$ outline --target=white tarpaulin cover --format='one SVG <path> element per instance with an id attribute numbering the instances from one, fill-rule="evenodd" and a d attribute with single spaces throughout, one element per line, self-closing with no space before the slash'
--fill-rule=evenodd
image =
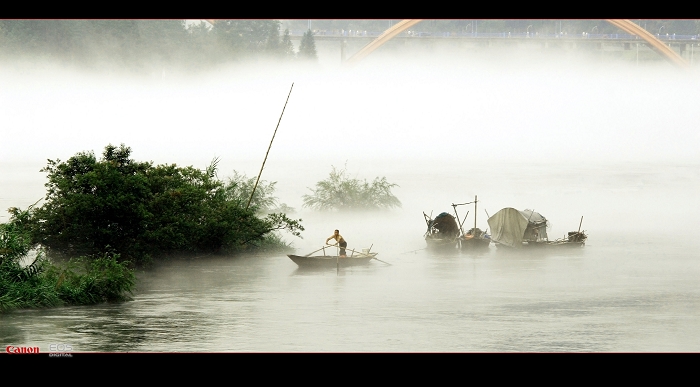
<path id="1" fill-rule="evenodd" d="M 519 211 L 513 208 L 503 208 L 492 216 L 487 221 L 491 230 L 491 239 L 496 242 L 512 247 L 517 247 L 521 245 L 526 234 L 529 236 L 534 228 L 538 228 L 540 238 L 546 239 L 546 224 L 547 220 L 541 215 L 530 210 Z M 530 229 L 527 225 L 531 225 Z M 539 225 L 543 227 L 536 227 Z"/>

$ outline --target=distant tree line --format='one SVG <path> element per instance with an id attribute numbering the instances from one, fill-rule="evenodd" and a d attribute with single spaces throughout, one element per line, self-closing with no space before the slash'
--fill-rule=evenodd
<path id="1" fill-rule="evenodd" d="M 296 53 L 288 31 L 281 31 L 281 22 L 276 20 L 218 20 L 214 24 L 198 23 L 186 24 L 184 20 L 0 20 L 0 52 L 2 60 L 25 59 L 31 60 L 44 59 L 84 67 L 104 68 L 108 66 L 137 71 L 149 71 L 160 68 L 178 68 L 184 70 L 208 69 L 217 65 L 254 58 L 278 61 L 313 60 L 317 57 L 312 33 L 305 37 L 301 44 L 303 49 Z"/>

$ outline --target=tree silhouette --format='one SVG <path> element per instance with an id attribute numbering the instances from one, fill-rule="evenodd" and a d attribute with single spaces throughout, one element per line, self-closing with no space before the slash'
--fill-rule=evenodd
<path id="1" fill-rule="evenodd" d="M 299 47 L 298 58 L 302 59 L 311 60 L 318 60 L 314 37 L 312 32 L 309 28 L 304 34 Z"/>

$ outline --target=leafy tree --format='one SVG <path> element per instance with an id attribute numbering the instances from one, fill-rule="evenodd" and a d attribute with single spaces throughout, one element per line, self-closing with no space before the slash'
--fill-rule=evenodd
<path id="1" fill-rule="evenodd" d="M 283 53 L 280 40 L 280 22 L 273 22 L 265 25 L 265 32 L 266 36 L 265 41 L 265 45 L 263 51 L 274 56 L 281 56 Z"/>
<path id="2" fill-rule="evenodd" d="M 22 211 L 16 207 L 12 207 L 7 211 L 12 215 L 10 223 L 0 224 L 0 264 L 10 262 L 17 262 L 26 257 L 33 247 L 31 239 L 31 234 L 27 226 L 29 215 L 29 210 Z M 36 203 L 28 208 L 31 209 Z"/>
<path id="3" fill-rule="evenodd" d="M 309 31 L 305 32 L 300 43 L 298 55 L 298 58 L 306 60 L 318 60 L 316 49 L 315 42 L 312 31 L 308 30 Z"/>
<path id="4" fill-rule="evenodd" d="M 271 232 L 285 230 L 298 237 L 303 229 L 299 221 L 290 219 L 283 214 L 269 214 L 263 218 L 256 216 L 257 207 L 246 209 L 235 193 L 235 187 L 229 186 L 216 178 L 216 159 L 204 170 L 187 167 L 179 167 L 174 164 L 153 166 L 150 162 L 137 162 L 129 158 L 131 149 L 123 145 L 118 148 L 110 144 L 105 149 L 102 159 L 98 161 L 92 153 L 78 153 L 65 162 L 49 160 L 47 167 L 42 170 L 48 173 L 46 203 L 32 212 L 32 240 L 52 251 L 73 255 L 94 255 L 109 251 L 115 252 L 125 259 L 137 261 L 148 261 L 150 257 L 187 252 L 198 254 L 234 252 L 261 246 Z M 259 206 L 265 206 L 265 196 L 271 192 L 264 184 Z"/>
<path id="5" fill-rule="evenodd" d="M 98 162 L 93 153 L 80 152 L 64 163 L 59 160 L 48 160 L 48 164 L 41 172 L 48 172 L 46 203 L 34 212 L 36 223 L 34 230 L 35 241 L 47 247 L 72 254 L 93 254 L 103 251 L 109 246 L 119 251 L 129 250 L 134 244 L 138 235 L 142 234 L 146 225 L 144 221 L 148 216 L 146 205 L 147 200 L 151 194 L 145 172 L 151 168 L 150 163 L 139 163 L 129 159 L 130 148 L 109 145 L 105 150 L 102 161 Z"/>
<path id="6" fill-rule="evenodd" d="M 400 201 L 391 193 L 391 189 L 399 185 L 387 182 L 385 177 L 374 179 L 372 183 L 349 178 L 346 169 L 338 171 L 333 165 L 329 178 L 316 183 L 316 189 L 310 189 L 312 194 L 303 196 L 303 206 L 318 210 L 366 210 L 387 209 L 395 207 L 401 207 Z"/>
<path id="7" fill-rule="evenodd" d="M 245 55 L 264 52 L 267 50 L 275 50 L 279 45 L 279 34 L 280 22 L 273 20 L 220 20 L 214 24 L 212 31 L 220 43 L 231 50 L 229 52 Z"/>
<path id="8" fill-rule="evenodd" d="M 285 29 L 283 38 L 282 39 L 281 48 L 283 51 L 283 56 L 286 58 L 291 58 L 295 57 L 294 46 L 291 40 L 289 29 Z"/>

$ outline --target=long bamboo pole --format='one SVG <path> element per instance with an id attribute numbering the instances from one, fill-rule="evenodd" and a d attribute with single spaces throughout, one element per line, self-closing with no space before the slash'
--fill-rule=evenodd
<path id="1" fill-rule="evenodd" d="M 460 233 L 460 235 L 463 235 L 464 233 L 462 229 L 462 224 L 460 221 L 456 208 L 457 204 L 456 206 L 453 202 L 452 206 L 455 213 L 455 215 L 457 219 L 458 224 Z M 466 216 L 465 219 L 466 221 Z"/>
<path id="2" fill-rule="evenodd" d="M 475 195 L 475 199 L 474 203 L 475 207 L 474 222 L 474 236 L 476 236 L 477 218 L 477 195 Z"/>
<path id="3" fill-rule="evenodd" d="M 271 140 L 263 162 L 255 184 L 251 193 L 251 195 L 247 204 L 246 211 L 249 207 L 258 184 L 267 158 L 273 141 L 274 141 L 275 136 L 283 115 L 285 109 L 294 84 L 292 83 L 287 99 L 285 102 L 284 106 L 276 127 Z"/>
<path id="4" fill-rule="evenodd" d="M 582 215 L 581 219 L 578 231 L 580 233 L 582 223 L 583 217 Z"/>
<path id="5" fill-rule="evenodd" d="M 463 224 L 466 220 L 468 216 L 469 211 L 468 210 L 463 221 L 462 222 L 461 226 L 460 224 L 460 229 L 462 229 L 462 226 Z"/>

